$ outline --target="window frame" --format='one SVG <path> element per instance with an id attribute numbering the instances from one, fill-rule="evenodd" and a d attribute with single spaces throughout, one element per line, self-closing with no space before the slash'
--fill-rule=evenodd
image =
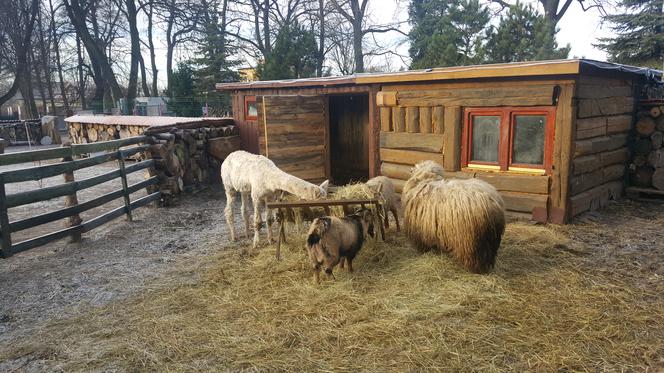
<path id="1" fill-rule="evenodd" d="M 249 104 L 252 103 L 257 106 L 257 101 L 256 96 L 252 95 L 250 96 L 244 96 L 244 108 L 245 120 L 258 120 L 257 115 L 249 115 Z"/>
<path id="2" fill-rule="evenodd" d="M 474 107 L 464 108 L 464 115 L 462 131 L 462 168 L 470 170 L 481 170 L 522 173 L 551 174 L 552 168 L 553 143 L 555 130 L 555 115 L 556 107 L 552 106 L 522 107 L 511 106 L 509 107 Z M 518 115 L 543 115 L 546 119 L 544 137 L 544 150 L 543 164 L 539 165 L 513 163 L 514 129 Z M 472 151 L 472 119 L 477 116 L 500 116 L 498 156 L 498 162 L 475 162 L 471 161 Z"/>

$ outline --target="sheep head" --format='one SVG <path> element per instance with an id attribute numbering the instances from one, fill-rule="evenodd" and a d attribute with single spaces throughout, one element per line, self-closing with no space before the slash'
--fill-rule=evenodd
<path id="1" fill-rule="evenodd" d="M 321 199 L 327 197 L 328 188 L 329 184 L 329 180 L 325 180 L 324 182 L 319 185 L 311 184 L 307 189 L 305 198 L 314 200 Z"/>
<path id="2" fill-rule="evenodd" d="M 361 223 L 364 237 L 368 235 L 373 238 L 375 237 L 374 224 L 374 217 L 372 213 L 369 209 L 364 208 L 356 211 L 354 215 L 358 217 Z"/>

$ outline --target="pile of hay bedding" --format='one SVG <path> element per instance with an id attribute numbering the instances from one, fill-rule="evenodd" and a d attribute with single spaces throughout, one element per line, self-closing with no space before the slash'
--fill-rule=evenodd
<path id="1" fill-rule="evenodd" d="M 428 370 L 459 371 L 656 371 L 664 367 L 664 291 L 661 243 L 639 241 L 664 223 L 664 214 L 657 215 L 654 221 L 621 219 L 623 223 L 587 221 L 576 227 L 539 226 L 517 221 L 508 225 L 493 274 L 471 275 L 446 256 L 419 253 L 401 236 L 390 230 L 387 242 L 370 240 L 356 259 L 355 273 L 336 271 L 336 281 L 327 280 L 315 286 L 301 235 L 283 248 L 282 261 L 276 263 L 272 246 L 251 250 L 249 241 L 213 256 L 183 263 L 166 278 L 158 279 L 142 296 L 119 301 L 105 307 L 83 311 L 79 317 L 52 322 L 41 327 L 31 340 L 12 346 L 0 346 L 0 360 L 38 353 L 49 365 L 66 371 L 115 369 L 129 371 L 211 371 L 248 369 L 278 371 L 415 371 Z M 638 226 L 645 235 L 634 232 Z"/>

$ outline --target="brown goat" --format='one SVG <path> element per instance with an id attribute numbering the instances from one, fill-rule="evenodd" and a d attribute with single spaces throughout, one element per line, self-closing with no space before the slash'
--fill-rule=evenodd
<path id="1" fill-rule="evenodd" d="M 328 277 L 334 278 L 333 269 L 344 258 L 348 264 L 348 270 L 352 272 L 352 262 L 364 243 L 367 235 L 374 237 L 374 226 L 372 212 L 366 209 L 362 209 L 352 215 L 341 218 L 330 216 L 321 217 L 314 220 L 309 230 L 306 244 L 314 271 L 314 281 L 319 284 L 320 280 L 319 272 L 323 266 Z"/>

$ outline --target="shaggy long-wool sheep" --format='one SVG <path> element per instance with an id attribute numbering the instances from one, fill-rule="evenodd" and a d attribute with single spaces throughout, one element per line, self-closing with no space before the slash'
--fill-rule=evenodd
<path id="1" fill-rule="evenodd" d="M 314 279 L 316 283 L 320 282 L 319 272 L 323 266 L 327 275 L 333 278 L 333 268 L 341 261 L 345 259 L 348 265 L 348 270 L 352 273 L 352 262 L 359 251 L 368 235 L 374 238 L 373 216 L 370 210 L 362 209 L 354 214 L 341 218 L 330 216 L 321 217 L 314 220 L 308 233 L 306 245 L 314 271 Z"/>
<path id="2" fill-rule="evenodd" d="M 300 179 L 281 170 L 268 158 L 243 151 L 234 151 L 223 161 L 221 168 L 221 175 L 226 194 L 226 202 L 225 213 L 232 240 L 236 240 L 234 225 L 233 212 L 234 201 L 237 193 L 241 193 L 242 209 L 242 215 L 245 226 L 245 237 L 249 238 L 249 217 L 247 209 L 247 200 L 251 194 L 254 210 L 254 230 L 253 247 L 257 246 L 260 240 L 259 233 L 262 224 L 260 210 L 262 205 L 275 199 L 282 190 L 304 199 L 315 199 L 324 198 L 327 194 L 328 181 L 324 182 L 319 186 Z M 272 242 L 272 212 L 265 206 L 268 237 L 268 241 Z"/>
<path id="3" fill-rule="evenodd" d="M 395 220 L 397 231 L 400 231 L 400 226 L 399 222 L 398 211 L 400 204 L 400 199 L 395 190 L 393 182 L 388 178 L 384 176 L 377 176 L 367 181 L 366 184 L 378 197 L 381 201 L 383 205 L 383 210 L 384 224 L 386 228 L 389 228 L 389 223 L 388 212 L 392 212 Z"/>
<path id="4" fill-rule="evenodd" d="M 495 188 L 480 179 L 443 179 L 443 168 L 433 161 L 425 161 L 416 165 L 409 179 L 404 186 L 402 197 L 404 204 L 404 223 L 406 235 L 422 250 L 432 250 L 447 251 L 473 273 L 486 273 L 493 268 L 505 227 L 504 201 Z"/>

